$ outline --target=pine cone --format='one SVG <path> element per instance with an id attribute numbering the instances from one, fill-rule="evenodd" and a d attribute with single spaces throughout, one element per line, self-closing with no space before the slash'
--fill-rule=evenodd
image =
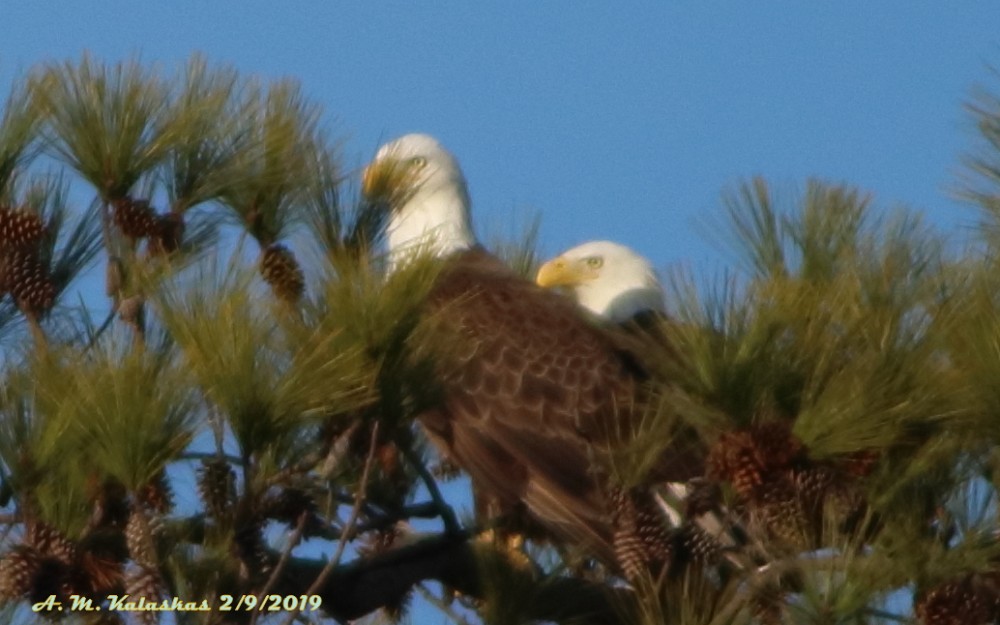
<path id="1" fill-rule="evenodd" d="M 751 435 L 747 430 L 723 433 L 712 447 L 707 460 L 709 477 L 730 482 L 739 497 L 746 499 L 751 498 L 755 490 L 763 483 L 765 468 L 758 463 L 753 452 L 754 443 Z"/>
<path id="2" fill-rule="evenodd" d="M 140 503 L 154 511 L 160 514 L 166 514 L 173 508 L 173 494 L 171 486 L 167 480 L 165 472 L 161 471 L 154 479 L 140 488 L 137 493 L 137 497 Z"/>
<path id="3" fill-rule="evenodd" d="M 230 465 L 225 459 L 216 457 L 202 461 L 202 466 L 199 471 L 198 482 L 198 491 L 209 515 L 216 518 L 221 518 L 231 513 L 232 507 L 235 500 L 235 475 Z"/>
<path id="4" fill-rule="evenodd" d="M 671 532 L 670 539 L 671 546 L 670 550 L 671 558 L 669 570 L 672 575 L 682 575 L 691 565 L 700 566 L 711 565 L 718 561 L 721 552 L 721 548 L 717 540 L 701 529 L 691 524 L 686 524 Z"/>
<path id="5" fill-rule="evenodd" d="M 33 548 L 42 556 L 50 556 L 62 562 L 68 566 L 73 564 L 77 556 L 77 549 L 75 543 L 66 538 L 63 534 L 48 524 L 36 521 L 30 524 L 25 539 L 25 543 Z"/>
<path id="6" fill-rule="evenodd" d="M 32 590 L 37 576 L 41 567 L 41 557 L 37 551 L 30 546 L 20 545 L 0 559 L 0 601 L 14 600 L 24 596 Z"/>
<path id="7" fill-rule="evenodd" d="M 836 471 L 827 467 L 820 465 L 793 470 L 788 473 L 787 478 L 793 485 L 804 508 L 811 512 L 821 512 L 828 495 L 835 489 L 839 487 L 843 480 L 843 476 L 838 475 Z"/>
<path id="8" fill-rule="evenodd" d="M 11 293 L 19 308 L 24 312 L 30 312 L 40 315 L 48 311 L 54 304 L 56 293 L 55 287 L 48 272 L 40 261 L 36 252 L 28 250 L 15 250 L 5 253 L 0 264 L 0 286 Z"/>
<path id="9" fill-rule="evenodd" d="M 272 244 L 265 249 L 260 259 L 260 271 L 264 280 L 269 284 L 277 297 L 288 303 L 296 303 L 302 296 L 305 284 L 303 273 L 293 253 L 285 247 L 279 244 Z"/>
<path id="10" fill-rule="evenodd" d="M 149 241 L 149 251 L 154 254 L 170 254 L 179 248 L 183 240 L 185 225 L 183 214 L 172 212 L 156 217 L 154 230 Z"/>
<path id="11" fill-rule="evenodd" d="M 779 421 L 770 421 L 721 435 L 710 451 L 708 461 L 709 477 L 725 480 L 731 483 L 738 496 L 745 500 L 751 500 L 758 496 L 758 490 L 774 475 L 782 472 L 805 459 L 805 449 L 801 442 L 791 433 L 790 424 Z"/>
<path id="12" fill-rule="evenodd" d="M 159 574 L 154 568 L 139 566 L 129 573 L 126 579 L 125 591 L 132 599 L 137 601 L 141 597 L 146 598 L 147 602 L 159 602 L 163 596 L 163 583 Z M 154 625 L 159 622 L 159 612 L 151 611 L 141 611 L 132 613 L 141 625 Z"/>
<path id="13" fill-rule="evenodd" d="M 45 224 L 39 216 L 25 211 L 15 210 L 9 207 L 0 207 L 0 249 L 8 250 L 16 248 L 27 248 L 37 245 L 45 233 Z"/>
<path id="14" fill-rule="evenodd" d="M 977 583 L 972 575 L 964 578 L 943 583 L 931 589 L 916 601 L 915 611 L 922 625 L 976 625 L 995 622 L 998 616 L 996 605 L 997 599 L 996 595 Z"/>
<path id="15" fill-rule="evenodd" d="M 113 219 L 115 224 L 124 235 L 133 239 L 138 239 L 155 235 L 157 230 L 157 216 L 147 200 L 125 197 L 114 202 Z"/>
<path id="16" fill-rule="evenodd" d="M 747 504 L 754 524 L 765 529 L 769 535 L 798 548 L 816 548 L 830 531 L 849 533 L 855 531 L 868 510 L 865 498 L 847 474 L 828 465 L 811 464 L 799 467 L 774 476 L 759 488 L 754 499 Z"/>
<path id="17" fill-rule="evenodd" d="M 754 529 L 761 529 L 769 536 L 795 548 L 805 548 L 811 546 L 816 542 L 817 532 L 815 516 L 808 513 L 793 482 L 787 479 L 776 479 L 762 486 L 758 495 L 750 505 L 751 525 Z"/>
<path id="18" fill-rule="evenodd" d="M 611 494 L 610 501 L 612 508 L 614 533 L 613 538 L 613 545 L 617 562 L 626 579 L 635 579 L 645 572 L 658 573 L 663 567 L 671 562 L 673 545 L 673 541 L 656 505 L 649 496 L 637 491 L 626 492 L 616 488 Z"/>
<path id="19" fill-rule="evenodd" d="M 772 471 L 777 471 L 791 466 L 804 458 L 806 450 L 804 444 L 791 432 L 791 423 L 784 421 L 769 421 L 755 425 L 750 429 L 755 445 L 755 450 L 760 462 L 766 466 Z"/>
<path id="20" fill-rule="evenodd" d="M 149 568 L 155 568 L 157 561 L 155 542 L 155 535 L 157 527 L 155 522 L 141 505 L 133 505 L 125 531 L 126 544 L 128 549 L 129 555 L 133 561 L 142 566 Z"/>
<path id="21" fill-rule="evenodd" d="M 252 577 L 265 572 L 269 569 L 269 560 L 263 537 L 263 524 L 258 518 L 248 518 L 238 524 L 234 538 L 234 543 L 237 556 L 246 568 L 246 572 Z"/>
<path id="22" fill-rule="evenodd" d="M 722 493 L 718 483 L 702 478 L 693 478 L 686 483 L 688 491 L 684 501 L 684 515 L 689 519 L 710 513 L 716 513 L 723 508 Z"/>

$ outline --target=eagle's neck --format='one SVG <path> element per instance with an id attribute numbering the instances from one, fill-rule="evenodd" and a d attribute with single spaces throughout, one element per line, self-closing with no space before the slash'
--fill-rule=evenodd
<path id="1" fill-rule="evenodd" d="M 624 323 L 644 312 L 664 312 L 664 293 L 657 283 L 653 285 L 644 281 L 635 281 L 629 284 L 618 283 L 614 290 L 602 289 L 599 285 L 592 282 L 579 285 L 575 290 L 579 304 L 596 315 L 616 323 Z"/>
<path id="2" fill-rule="evenodd" d="M 462 185 L 419 191 L 401 208 L 393 212 L 388 224 L 386 234 L 391 267 L 395 267 L 415 253 L 430 253 L 438 257 L 445 257 L 457 251 L 469 249 L 477 244 L 471 225 L 468 193 Z"/>

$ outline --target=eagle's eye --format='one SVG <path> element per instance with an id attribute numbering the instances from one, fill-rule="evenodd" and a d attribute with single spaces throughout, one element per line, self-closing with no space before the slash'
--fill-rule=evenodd
<path id="1" fill-rule="evenodd" d="M 414 170 L 418 171 L 422 169 L 426 166 L 427 162 L 426 157 L 422 156 L 415 156 L 408 160 L 410 165 Z"/>
<path id="2" fill-rule="evenodd" d="M 587 266 L 593 269 L 599 269 L 603 264 L 603 258 L 598 256 L 593 256 L 595 257 L 590 257 L 586 259 Z"/>

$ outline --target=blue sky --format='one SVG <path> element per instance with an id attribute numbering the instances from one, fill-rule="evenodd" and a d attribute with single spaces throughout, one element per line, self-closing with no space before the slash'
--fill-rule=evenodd
<path id="1" fill-rule="evenodd" d="M 457 155 L 468 177 L 480 234 L 513 231 L 536 211 L 542 215 L 541 250 L 548 255 L 592 238 L 611 238 L 637 248 L 661 268 L 680 262 L 711 273 L 727 259 L 710 241 L 721 191 L 756 173 L 792 190 L 812 176 L 873 191 L 880 206 L 904 204 L 926 211 L 934 222 L 959 236 L 976 215 L 951 197 L 963 155 L 975 144 L 974 127 L 962 106 L 978 83 L 1000 92 L 1000 78 L 989 74 L 988 64 L 1000 65 L 1000 1 L 878 3 L 858 0 L 834 2 L 539 2 L 297 2 L 206 0 L 69 2 L 52 0 L 0 1 L 4 36 L 0 41 L 0 88 L 38 62 L 78 58 L 84 50 L 108 62 L 136 55 L 171 72 L 195 52 L 263 77 L 296 76 L 312 98 L 324 106 L 330 131 L 341 140 L 344 165 L 353 169 L 369 158 L 381 142 L 414 130 L 436 135 Z"/>
<path id="2" fill-rule="evenodd" d="M 951 227 L 974 217 L 949 197 L 961 154 L 973 144 L 974 130 L 962 107 L 976 83 L 1000 86 L 986 66 L 1000 63 L 1000 2 L 981 0 L 956 4 L 917 0 L 901 5 L 851 0 L 837 3 L 603 2 L 323 2 L 203 1 L 74 3 L 34 0 L 3 3 L 4 38 L 0 46 L 0 86 L 39 61 L 78 58 L 84 49 L 108 61 L 134 55 L 172 71 L 195 51 L 264 77 L 295 76 L 324 108 L 332 133 L 342 138 L 344 164 L 357 167 L 385 140 L 413 130 L 436 134 L 459 158 L 469 179 L 480 234 L 513 230 L 536 210 L 542 214 L 542 248 L 547 254 L 592 238 L 613 238 L 638 248 L 661 268 L 680 261 L 711 272 L 721 260 L 718 247 L 706 244 L 722 190 L 755 173 L 791 190 L 812 176 L 870 189 L 883 207 L 903 203 L 927 211 L 935 222 Z"/>

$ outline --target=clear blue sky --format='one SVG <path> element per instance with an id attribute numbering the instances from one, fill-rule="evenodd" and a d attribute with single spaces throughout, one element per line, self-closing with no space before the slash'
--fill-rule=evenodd
<path id="1" fill-rule="evenodd" d="M 345 164 L 357 166 L 384 140 L 415 130 L 437 135 L 459 158 L 469 179 L 480 233 L 508 230 L 536 210 L 542 213 L 542 248 L 547 254 L 592 238 L 612 238 L 636 247 L 662 267 L 679 260 L 710 271 L 719 261 L 718 250 L 705 244 L 705 218 L 718 212 L 720 191 L 755 173 L 792 188 L 811 176 L 852 183 L 874 192 L 882 206 L 904 203 L 927 210 L 936 222 L 952 224 L 973 218 L 948 196 L 962 152 L 971 145 L 974 132 L 961 106 L 976 83 L 991 83 L 986 64 L 1000 65 L 1000 3 L 995 0 L 876 2 L 591 2 L 306 2 L 173 0 L 169 2 L 0 0 L 4 36 L 0 44 L 0 86 L 38 61 L 77 58 L 85 49 L 108 61 L 136 54 L 171 71 L 196 51 L 254 74 L 297 77 L 326 111 L 333 133 L 343 138 Z"/>
<path id="2" fill-rule="evenodd" d="M 977 83 L 1000 89 L 986 65 L 1000 66 L 1000 3 L 996 0 L 877 2 L 857 0 L 834 2 L 539 2 L 305 2 L 205 0 L 69 2 L 65 0 L 0 1 L 0 88 L 37 62 L 78 58 L 84 50 L 108 62 L 138 54 L 171 72 L 194 52 L 266 77 L 294 76 L 325 109 L 332 132 L 343 139 L 345 165 L 360 166 L 382 141 L 413 130 L 437 135 L 458 157 L 468 177 L 480 233 L 509 230 L 534 211 L 542 213 L 541 248 L 547 255 L 594 237 L 620 240 L 646 254 L 661 268 L 680 262 L 712 272 L 723 259 L 706 240 L 707 220 L 718 213 L 720 191 L 755 173 L 792 188 L 813 176 L 870 189 L 883 207 L 905 204 L 927 211 L 934 222 L 955 232 L 975 216 L 949 196 L 962 156 L 974 143 L 974 128 L 962 107 Z"/>

